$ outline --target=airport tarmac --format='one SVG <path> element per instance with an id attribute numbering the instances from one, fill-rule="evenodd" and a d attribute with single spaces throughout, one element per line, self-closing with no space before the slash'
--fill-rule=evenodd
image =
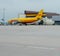
<path id="1" fill-rule="evenodd" d="M 56 25 L 52 26 L 52 25 L 49 26 L 45 25 L 47 26 L 42 25 L 38 26 L 39 25 L 36 26 L 30 25 L 28 26 L 0 26 L 0 56 L 60 56 L 60 26 Z"/>

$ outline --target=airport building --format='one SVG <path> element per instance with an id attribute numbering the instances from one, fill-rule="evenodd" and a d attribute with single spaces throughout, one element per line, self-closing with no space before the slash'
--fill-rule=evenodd
<path id="1" fill-rule="evenodd" d="M 47 15 L 42 17 L 46 17 L 53 20 L 54 21 L 56 22 L 54 23 L 60 25 L 60 14 L 56 13 L 49 12 L 45 12 L 43 13 Z M 25 13 L 26 17 L 35 17 L 38 13 L 39 12 L 31 11 L 27 11 L 27 10 L 23 13 Z"/>

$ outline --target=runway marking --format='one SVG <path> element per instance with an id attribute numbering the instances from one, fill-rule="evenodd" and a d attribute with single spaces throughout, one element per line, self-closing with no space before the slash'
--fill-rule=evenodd
<path id="1" fill-rule="evenodd" d="M 53 48 L 45 47 L 33 46 L 27 46 L 25 47 L 31 48 L 35 48 L 44 49 L 48 49 L 52 50 L 56 48 Z"/>
<path id="2" fill-rule="evenodd" d="M 58 47 L 52 47 L 46 46 L 36 45 L 24 44 L 15 44 L 17 43 L 13 44 L 15 43 L 10 44 L 12 43 L 8 43 L 4 44 L 6 43 L 1 43 L 2 46 L 13 46 L 23 48 L 31 48 L 40 49 L 51 50 L 58 50 L 59 49 L 60 50 Z"/>

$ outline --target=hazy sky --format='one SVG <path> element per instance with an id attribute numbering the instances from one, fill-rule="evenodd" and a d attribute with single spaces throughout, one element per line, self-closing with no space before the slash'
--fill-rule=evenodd
<path id="1" fill-rule="evenodd" d="M 39 11 L 40 9 L 44 9 L 44 11 L 49 12 L 53 12 L 60 13 L 60 0 L 0 0 L 0 18 L 4 17 L 3 16 L 3 8 L 5 8 L 5 19 L 9 19 L 15 17 L 17 17 L 18 13 L 23 13 L 25 9 L 26 10 Z"/>

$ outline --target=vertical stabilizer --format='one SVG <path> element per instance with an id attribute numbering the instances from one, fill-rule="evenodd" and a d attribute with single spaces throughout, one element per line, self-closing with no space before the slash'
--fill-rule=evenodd
<path id="1" fill-rule="evenodd" d="M 42 20 L 42 16 L 45 14 L 43 14 L 44 10 L 42 8 L 37 15 L 36 18 Z"/>

